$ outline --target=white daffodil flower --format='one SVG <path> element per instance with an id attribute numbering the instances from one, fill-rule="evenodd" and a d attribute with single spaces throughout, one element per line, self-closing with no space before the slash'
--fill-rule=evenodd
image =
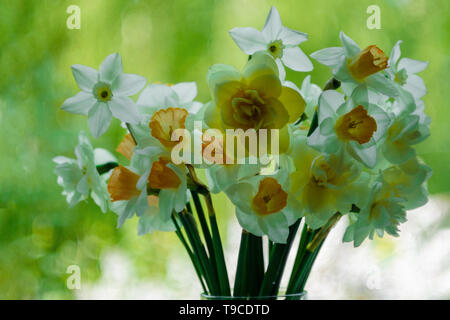
<path id="1" fill-rule="evenodd" d="M 377 142 L 383 137 L 388 126 L 391 120 L 387 114 L 383 109 L 361 97 L 358 93 L 359 88 L 353 96 L 345 101 L 344 96 L 336 91 L 332 90 L 328 90 L 323 92 L 319 99 L 318 116 L 318 126 L 308 139 L 308 145 L 319 151 L 329 155 L 337 153 L 344 158 L 347 154 L 366 165 L 367 167 L 372 168 L 376 165 L 377 153 Z"/>
<path id="2" fill-rule="evenodd" d="M 381 144 L 384 157 L 390 162 L 394 164 L 400 164 L 405 162 L 415 156 L 416 152 L 413 146 L 425 140 L 430 134 L 429 128 L 430 122 L 430 118 L 425 115 L 423 108 L 418 108 L 412 113 L 407 114 L 403 113 L 395 117 L 391 117 L 395 119 L 394 120 L 387 130 L 386 136 L 382 144 Z"/>
<path id="3" fill-rule="evenodd" d="M 373 239 L 375 233 L 381 238 L 385 232 L 393 236 L 398 236 L 398 228 L 399 224 L 406 221 L 406 210 L 414 209 L 423 205 L 427 202 L 428 193 L 426 183 L 432 173 L 431 168 L 419 162 L 416 158 L 412 158 L 405 163 L 399 166 L 392 166 L 382 171 L 380 176 L 374 184 L 372 188 L 371 194 L 367 199 L 366 205 L 362 206 L 360 212 L 352 214 L 354 220 L 357 220 L 349 226 L 344 235 L 344 242 L 354 241 L 355 248 L 363 242 L 365 238 Z"/>
<path id="4" fill-rule="evenodd" d="M 136 103 L 145 114 L 151 114 L 160 109 L 171 107 L 178 107 L 186 109 L 191 114 L 196 114 L 202 106 L 203 104 L 194 100 L 197 95 L 197 86 L 195 82 L 184 82 L 172 85 L 153 83 L 145 88 L 141 93 Z"/>
<path id="5" fill-rule="evenodd" d="M 406 58 L 400 58 L 401 54 L 400 45 L 403 41 L 399 40 L 392 49 L 389 59 L 389 67 L 386 71 L 390 79 L 413 95 L 414 99 L 421 99 L 427 92 L 423 79 L 416 74 L 426 69 L 429 63 L 427 62 Z"/>
<path id="6" fill-rule="evenodd" d="M 102 212 L 107 212 L 109 201 L 109 196 L 106 187 L 106 175 L 102 176 L 98 173 L 96 166 L 111 162 L 117 161 L 113 155 L 106 150 L 102 149 L 93 149 L 92 146 L 84 133 L 80 133 L 79 138 L 79 143 L 75 149 L 76 159 L 73 159 L 61 156 L 56 157 L 52 160 L 57 164 L 54 171 L 58 177 L 57 181 L 59 185 L 63 187 L 63 192 L 70 207 L 72 207 L 81 201 L 86 199 L 90 194 L 95 203 L 101 208 Z"/>
<path id="7" fill-rule="evenodd" d="M 362 171 L 362 165 L 350 158 L 342 159 L 336 154 L 326 156 L 307 145 L 306 140 L 306 135 L 299 133 L 294 136 L 292 153 L 290 154 L 295 168 L 290 174 L 290 185 L 289 194 L 293 196 L 297 201 L 306 218 L 306 222 L 310 228 L 316 229 L 321 227 L 337 212 L 343 214 L 347 214 L 351 209 L 353 204 L 360 205 L 367 195 L 369 191 L 367 187 L 369 176 Z"/>
<path id="8" fill-rule="evenodd" d="M 257 236 L 267 235 L 269 239 L 277 243 L 286 243 L 289 232 L 289 226 L 296 222 L 300 217 L 295 201 L 288 193 L 289 183 L 287 171 L 281 170 L 272 175 L 260 175 L 254 176 L 241 180 L 237 183 L 229 187 L 225 192 L 236 207 L 236 214 L 241 227 Z"/>
<path id="9" fill-rule="evenodd" d="M 235 42 L 244 53 L 251 55 L 258 51 L 267 51 L 275 58 L 280 72 L 280 79 L 284 80 L 286 73 L 283 64 L 287 67 L 295 71 L 308 72 L 313 70 L 313 65 L 307 56 L 298 46 L 308 39 L 307 34 L 293 30 L 282 25 L 279 13 L 275 7 L 271 7 L 262 31 L 249 27 L 232 29 L 229 33 Z"/>
<path id="10" fill-rule="evenodd" d="M 363 50 L 350 38 L 341 31 L 340 36 L 342 47 L 333 47 L 322 49 L 311 54 L 311 57 L 323 64 L 332 68 L 333 75 L 337 80 L 341 81 L 343 90 L 346 95 L 350 96 L 356 87 L 362 87 L 374 92 L 383 94 L 389 97 L 396 97 L 398 92 L 393 82 L 380 72 L 388 67 L 388 58 L 384 52 L 375 45 L 369 46 Z"/>
<path id="11" fill-rule="evenodd" d="M 82 91 L 76 95 L 64 101 L 62 108 L 68 112 L 78 114 L 87 115 L 89 127 L 92 134 L 96 138 L 103 134 L 108 128 L 113 116 L 125 122 L 134 124 L 140 122 L 140 113 L 133 100 L 128 97 L 137 94 L 145 85 L 146 81 L 144 77 L 132 74 L 124 74 L 123 70 L 121 57 L 116 53 L 110 55 L 104 60 L 100 66 L 99 71 L 89 67 L 77 64 L 72 66 L 72 73 L 79 87 Z"/>

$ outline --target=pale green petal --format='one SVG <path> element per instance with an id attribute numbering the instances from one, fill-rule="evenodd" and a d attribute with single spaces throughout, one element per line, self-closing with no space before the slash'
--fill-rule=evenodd
<path id="1" fill-rule="evenodd" d="M 113 53 L 105 58 L 105 59 L 100 66 L 99 71 L 100 76 L 100 80 L 112 84 L 117 77 L 123 72 L 122 61 L 121 56 L 117 53 Z"/>
<path id="2" fill-rule="evenodd" d="M 88 93 L 91 93 L 94 86 L 97 83 L 98 79 L 98 74 L 96 70 L 92 68 L 78 64 L 76 64 L 71 67 L 73 75 L 80 89 Z"/>
<path id="3" fill-rule="evenodd" d="M 247 28 L 234 28 L 228 32 L 234 41 L 243 52 L 248 55 L 251 55 L 258 51 L 266 50 L 268 44 L 261 32 L 253 28 L 245 27 Z"/>
<path id="4" fill-rule="evenodd" d="M 108 107 L 106 103 L 97 102 L 89 111 L 88 116 L 88 122 L 90 130 L 93 136 L 97 138 L 103 134 L 108 128 L 112 118 L 112 114 Z"/>
<path id="5" fill-rule="evenodd" d="M 66 111 L 70 113 L 77 114 L 87 115 L 89 111 L 96 102 L 96 100 L 91 92 L 89 93 L 82 91 L 76 95 L 72 97 L 65 100 L 61 108 Z"/>

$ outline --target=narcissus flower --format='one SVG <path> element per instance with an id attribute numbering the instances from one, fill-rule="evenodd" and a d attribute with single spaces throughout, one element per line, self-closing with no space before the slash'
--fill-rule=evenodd
<path id="1" fill-rule="evenodd" d="M 426 116 L 422 109 L 418 108 L 414 113 L 406 114 L 402 114 L 394 118 L 394 120 L 387 130 L 386 137 L 382 144 L 383 153 L 386 159 L 392 163 L 397 164 L 403 163 L 413 157 L 416 153 L 413 146 L 425 140 L 430 134 L 429 130 L 430 118 Z"/>
<path id="2" fill-rule="evenodd" d="M 225 65 L 215 65 L 210 68 L 207 77 L 213 100 L 205 112 L 205 122 L 209 127 L 221 130 L 228 129 L 280 129 L 280 153 L 289 146 L 289 137 L 287 124 L 295 122 L 303 113 L 305 106 L 304 100 L 297 91 L 282 84 L 278 76 L 278 69 L 272 57 L 264 52 L 257 52 L 245 66 L 242 74 L 233 67 Z"/>
<path id="3" fill-rule="evenodd" d="M 391 52 L 389 60 L 389 67 L 386 71 L 391 80 L 393 81 L 413 95 L 415 99 L 421 99 L 427 92 L 423 79 L 416 74 L 426 69 L 429 63 L 427 62 L 406 58 L 400 58 L 401 54 L 400 48 L 401 40 L 399 40 L 395 45 Z"/>
<path id="4" fill-rule="evenodd" d="M 77 114 L 88 115 L 88 122 L 91 133 L 94 137 L 98 137 L 104 133 L 107 129 L 113 116 L 124 122 L 136 124 L 140 121 L 140 114 L 133 100 L 128 97 L 137 94 L 145 85 L 146 81 L 144 77 L 137 75 L 123 73 L 122 61 L 119 55 L 116 53 L 108 56 L 102 63 L 98 71 L 89 67 L 81 65 L 72 65 L 72 71 L 73 75 L 79 87 L 82 91 L 75 96 L 68 99 L 63 103 L 62 108 L 68 112 Z"/>
<path id="5" fill-rule="evenodd" d="M 256 51 L 266 51 L 274 57 L 280 70 L 280 78 L 284 80 L 285 76 L 285 72 L 283 64 L 292 70 L 306 72 L 313 70 L 313 65 L 309 59 L 298 46 L 300 44 L 304 42 L 308 39 L 307 34 L 290 29 L 282 25 L 279 13 L 275 7 L 272 6 L 264 26 L 262 32 L 250 27 L 242 28 L 235 28 L 230 31 L 230 35 L 243 52 L 249 55 L 253 55 Z"/>
<path id="6" fill-rule="evenodd" d="M 273 175 L 259 175 L 247 178 L 228 188 L 225 192 L 236 207 L 236 214 L 240 224 L 246 230 L 257 236 L 267 235 L 273 241 L 279 243 L 285 243 L 287 239 L 289 231 L 289 226 L 293 224 L 300 217 L 296 209 L 294 201 L 288 193 L 288 188 L 289 182 L 287 172 L 283 170 L 280 170 Z"/>
<path id="7" fill-rule="evenodd" d="M 323 92 L 319 100 L 318 118 L 319 124 L 308 140 L 308 144 L 314 148 L 326 154 L 342 153 L 342 155 L 348 154 L 368 167 L 373 168 L 376 163 L 377 147 L 376 143 L 383 136 L 390 121 L 389 117 L 384 110 L 374 104 L 364 101 L 360 101 L 357 94 L 345 101 L 344 96 L 337 92 L 332 90 L 328 90 Z"/>
<path id="8" fill-rule="evenodd" d="M 313 53 L 311 57 L 323 64 L 332 68 L 333 74 L 335 78 L 341 81 L 343 89 L 346 95 L 350 96 L 356 87 L 362 87 L 374 92 L 383 94 L 389 97 L 394 97 L 398 95 L 397 91 L 391 80 L 385 77 L 381 72 L 388 67 L 388 57 L 382 50 L 375 45 L 371 45 L 362 50 L 354 41 L 341 31 L 340 38 L 343 47 L 336 47 L 326 48 Z"/>
<path id="9" fill-rule="evenodd" d="M 197 87 L 195 82 L 182 82 L 174 85 L 153 83 L 144 89 L 139 96 L 137 103 L 143 113 L 151 115 L 158 110 L 170 107 L 176 107 L 186 109 L 191 114 L 196 114 L 203 104 L 194 100 L 197 95 Z"/>
<path id="10" fill-rule="evenodd" d="M 94 149 L 87 138 L 84 133 L 80 133 L 79 138 L 79 143 L 75 149 L 76 159 L 73 159 L 61 156 L 56 157 L 52 160 L 57 164 L 54 171 L 58 178 L 57 183 L 63 187 L 63 195 L 65 195 L 70 207 L 72 207 L 81 201 L 86 199 L 90 194 L 95 203 L 101 208 L 102 212 L 107 212 L 109 201 L 109 196 L 107 191 L 105 178 L 99 175 L 96 166 L 110 162 L 115 162 L 116 160 L 114 156 L 106 150 L 102 149 Z"/>
<path id="11" fill-rule="evenodd" d="M 338 211 L 343 214 L 348 213 L 351 209 L 353 204 L 359 204 L 364 197 L 366 193 L 368 177 L 362 173 L 362 166 L 357 162 L 349 158 L 342 158 L 335 154 L 326 156 L 309 147 L 306 142 L 306 136 L 300 134 L 296 134 L 294 139 L 292 153 L 290 154 L 293 160 L 295 170 L 291 171 L 290 178 L 291 182 L 289 192 L 299 203 L 301 209 L 304 213 L 307 225 L 314 229 L 321 227 Z"/>
<path id="12" fill-rule="evenodd" d="M 354 241 L 355 247 L 359 246 L 368 236 L 372 240 L 375 234 L 381 237 L 386 233 L 394 236 L 398 236 L 398 227 L 401 223 L 406 221 L 406 210 L 415 208 L 424 205 L 427 201 L 428 192 L 425 184 L 431 175 L 431 169 L 425 165 L 420 163 L 415 157 L 404 164 L 399 166 L 390 167 L 382 171 L 381 175 L 372 188 L 371 193 L 367 200 L 366 204 L 362 206 L 360 212 L 352 215 L 356 221 L 348 227 L 344 236 L 344 241 Z"/>

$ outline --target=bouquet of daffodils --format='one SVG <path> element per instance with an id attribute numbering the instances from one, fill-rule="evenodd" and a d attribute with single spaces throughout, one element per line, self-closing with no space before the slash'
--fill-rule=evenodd
<path id="1" fill-rule="evenodd" d="M 342 46 L 322 49 L 311 54 L 312 59 L 331 68 L 330 80 L 320 89 L 307 75 L 300 87 L 286 79 L 285 67 L 298 72 L 311 72 L 314 66 L 298 45 L 307 40 L 307 35 L 282 25 L 278 11 L 272 6 L 262 31 L 251 28 L 235 28 L 230 31 L 231 38 L 249 58 L 242 70 L 218 63 L 209 69 L 206 77 L 212 100 L 204 104 L 195 100 L 197 89 L 194 81 L 170 85 L 154 83 L 147 86 L 143 76 L 123 73 L 121 57 L 117 54 L 108 55 L 97 70 L 83 65 L 72 65 L 73 77 L 82 91 L 63 102 L 62 109 L 74 114 L 87 115 L 89 128 L 95 139 L 107 131 L 112 118 L 119 118 L 126 133 L 115 151 L 129 160 L 120 164 L 113 154 L 103 149 L 94 149 L 85 134 L 80 133 L 74 159 L 60 156 L 54 159 L 58 181 L 70 207 L 90 197 L 104 213 L 110 210 L 118 215 L 118 227 L 135 215 L 139 218 L 138 233 L 142 235 L 156 230 L 175 232 L 188 254 L 206 296 L 237 298 L 267 298 L 280 295 L 280 284 L 295 235 L 300 232 L 300 239 L 284 297 L 291 298 L 302 293 L 316 257 L 329 232 L 338 221 L 345 218 L 349 224 L 342 240 L 358 246 L 367 238 L 388 234 L 398 236 L 399 224 L 406 221 L 406 211 L 424 205 L 427 200 L 427 182 L 432 170 L 416 156 L 414 146 L 428 137 L 430 119 L 425 113 L 422 98 L 426 92 L 424 81 L 416 74 L 425 69 L 428 63 L 401 57 L 399 40 L 388 56 L 374 44 L 363 49 L 342 31 L 339 36 Z M 210 194 L 224 192 L 233 205 L 242 233 L 234 284 L 230 283 L 217 221 L 220 216 Z M 204 172 L 204 180 L 197 176 L 198 171 Z M 263 246 L 267 246 L 268 256 L 263 254 Z M 137 100 L 129 98 L 139 93 Z"/>

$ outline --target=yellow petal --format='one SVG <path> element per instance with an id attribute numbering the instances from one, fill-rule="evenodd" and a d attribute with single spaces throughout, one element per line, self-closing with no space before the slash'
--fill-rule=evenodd
<path id="1" fill-rule="evenodd" d="M 153 162 L 151 170 L 149 177 L 149 184 L 152 189 L 176 189 L 181 183 L 180 179 L 174 171 L 166 166 L 170 161 L 164 158 L 159 158 L 158 161 Z"/>
<path id="2" fill-rule="evenodd" d="M 260 96 L 264 98 L 272 97 L 277 98 L 280 96 L 282 87 L 279 79 L 277 75 L 273 74 L 264 74 L 266 75 L 259 76 L 252 79 L 248 86 L 248 88 L 252 89 L 257 90 Z"/>
<path id="3" fill-rule="evenodd" d="M 303 113 L 306 106 L 305 102 L 301 95 L 295 90 L 291 88 L 283 86 L 282 88 L 280 97 L 278 98 L 284 106 L 287 111 L 288 111 L 289 115 L 289 123 L 293 123 L 298 120 Z"/>

